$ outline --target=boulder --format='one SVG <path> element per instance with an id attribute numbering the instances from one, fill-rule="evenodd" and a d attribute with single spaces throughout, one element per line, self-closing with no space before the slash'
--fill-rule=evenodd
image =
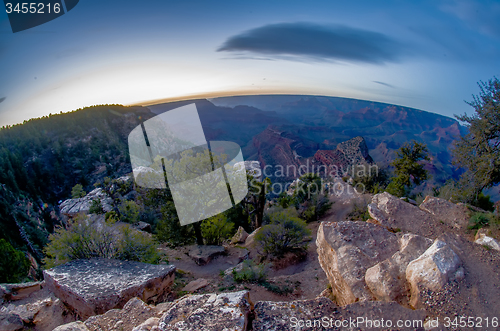
<path id="1" fill-rule="evenodd" d="M 378 300 L 385 301 L 395 301 L 402 302 L 406 296 L 408 291 L 406 284 L 406 269 L 409 263 L 418 257 L 426 251 L 432 243 L 432 240 L 424 237 L 412 234 L 404 234 L 399 239 L 400 250 L 389 258 L 368 269 L 365 275 L 365 282 L 370 290 Z"/>
<path id="2" fill-rule="evenodd" d="M 437 221 L 441 221 L 452 226 L 456 228 L 466 228 L 471 215 L 469 210 L 466 205 L 462 204 L 456 204 L 441 198 L 426 196 L 425 200 L 420 204 L 419 208 L 433 215 Z"/>
<path id="3" fill-rule="evenodd" d="M 202 278 L 192 281 L 185 286 L 181 291 L 192 292 L 198 291 L 197 290 L 207 286 L 210 283 L 205 279 Z"/>
<path id="4" fill-rule="evenodd" d="M 255 240 L 254 238 L 255 236 L 261 228 L 262 227 L 260 227 L 256 229 L 250 234 L 249 234 L 245 241 L 244 247 L 251 248 L 255 246 Z"/>
<path id="5" fill-rule="evenodd" d="M 152 233 L 151 224 L 144 222 L 140 221 L 136 223 L 132 226 L 138 230 L 150 233 Z"/>
<path id="6" fill-rule="evenodd" d="M 122 308 L 132 297 L 137 297 L 146 302 L 157 302 L 164 298 L 169 292 L 175 276 L 175 267 L 171 265 L 152 265 L 138 262 L 103 259 L 92 259 L 88 260 L 75 260 L 48 270 L 43 271 L 47 288 L 83 318 L 102 313 L 114 308 Z"/>
<path id="7" fill-rule="evenodd" d="M 14 313 L 10 312 L 6 312 L 2 310 L 1 312 L 0 310 L 0 330 L 3 331 L 15 331 L 24 329 L 24 325 L 23 321 L 20 316 Z"/>
<path id="8" fill-rule="evenodd" d="M 200 265 L 204 265 L 208 263 L 213 259 L 221 255 L 227 254 L 226 253 L 224 246 L 208 245 L 197 245 L 188 252 L 188 256 L 189 256 L 194 260 L 196 264 Z"/>
<path id="9" fill-rule="evenodd" d="M 244 229 L 244 228 L 240 226 L 237 231 L 235 235 L 232 237 L 231 242 L 232 243 L 234 244 L 239 243 L 244 243 L 247 238 L 249 235 Z"/>
<path id="10" fill-rule="evenodd" d="M 483 233 L 481 233 L 476 239 L 474 242 L 477 244 L 488 247 L 490 249 L 497 250 L 495 251 L 500 251 L 500 245 L 498 241 L 491 237 L 486 235 Z"/>
<path id="11" fill-rule="evenodd" d="M 426 236 L 429 236 L 428 229 L 434 229 L 435 227 L 432 215 L 418 207 L 404 201 L 386 192 L 377 194 L 372 197 L 372 201 L 368 206 L 368 211 L 371 217 L 375 220 L 382 226 L 392 231 L 397 232 L 402 230 L 404 232 L 409 232 Z"/>
<path id="12" fill-rule="evenodd" d="M 99 199 L 100 199 L 104 211 L 107 212 L 112 210 L 112 199 L 100 188 L 96 188 L 85 196 L 84 198 L 70 199 L 66 200 L 59 205 L 60 212 L 66 216 L 72 217 L 80 213 L 88 214 L 93 201 Z"/>
<path id="13" fill-rule="evenodd" d="M 37 291 L 41 290 L 43 283 L 41 282 L 30 282 L 26 283 L 6 284 L 1 285 L 0 291 L 2 295 L 2 299 L 9 301 L 21 300 L 24 299 L 33 293 Z"/>
<path id="14" fill-rule="evenodd" d="M 373 295 L 365 283 L 365 274 L 367 269 L 392 256 L 399 248 L 397 236 L 380 226 L 364 222 L 322 222 L 319 228 L 316 242 L 319 261 L 329 280 L 332 287 L 332 292 L 341 306 L 361 300 L 374 300 Z"/>
<path id="15" fill-rule="evenodd" d="M 157 327 L 160 319 L 157 317 L 151 317 L 144 322 L 137 326 L 132 329 L 132 331 L 149 331 L 153 329 L 154 327 L 157 331 Z"/>
<path id="16" fill-rule="evenodd" d="M 438 291 L 444 288 L 448 281 L 453 280 L 459 277 L 463 277 L 463 270 L 459 269 L 461 262 L 457 254 L 444 242 L 436 239 L 433 244 L 419 257 L 408 264 L 406 271 L 406 278 L 409 282 L 411 293 L 410 306 L 417 308 L 421 306 L 420 298 L 420 294 L 422 290 Z"/>
<path id="17" fill-rule="evenodd" d="M 167 312 L 161 317 L 158 328 L 160 331 L 175 330 L 200 330 L 209 331 L 232 330 L 238 330 L 242 331 L 247 330 L 248 324 L 248 320 L 252 304 L 251 304 L 248 291 L 216 294 L 190 295 L 185 296 L 175 301 Z"/>
<path id="18" fill-rule="evenodd" d="M 331 330 L 334 328 L 322 328 L 320 323 L 308 327 L 307 325 L 299 325 L 300 321 L 312 321 L 316 320 L 321 321 L 322 318 L 329 318 L 333 316 L 338 308 L 332 301 L 323 297 L 312 300 L 305 300 L 285 302 L 260 301 L 255 304 L 254 312 L 255 318 L 252 323 L 253 331 L 293 330 Z"/>
<path id="19" fill-rule="evenodd" d="M 146 304 L 141 300 L 137 298 L 133 298 L 128 301 L 122 309 L 112 309 L 103 314 L 89 317 L 84 323 L 88 330 L 93 331 L 101 331 L 99 330 L 113 331 L 130 330 L 152 317 L 159 317 L 156 310 L 152 307 Z"/>
<path id="20" fill-rule="evenodd" d="M 77 322 L 74 322 L 66 324 L 56 327 L 53 331 L 89 331 L 85 324 L 80 321 L 75 321 Z"/>
<path id="21" fill-rule="evenodd" d="M 485 236 L 492 236 L 492 233 L 490 229 L 485 228 L 481 228 L 476 232 L 475 237 L 474 241 L 480 239 L 482 236 L 487 235 Z"/>

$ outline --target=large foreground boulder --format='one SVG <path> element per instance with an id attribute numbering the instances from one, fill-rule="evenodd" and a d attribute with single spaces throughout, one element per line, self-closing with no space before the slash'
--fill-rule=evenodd
<path id="1" fill-rule="evenodd" d="M 380 226 L 364 222 L 349 222 L 324 222 L 320 225 L 316 242 L 319 261 L 331 284 L 333 294 L 340 305 L 344 305 L 358 301 L 373 300 L 374 296 L 365 283 L 365 274 L 367 269 L 384 260 L 389 258 L 398 251 L 399 247 L 397 236 Z"/>
<path id="2" fill-rule="evenodd" d="M 368 211 L 372 219 L 376 220 L 378 224 L 392 231 L 399 232 L 397 231 L 409 232 L 429 237 L 428 229 L 435 229 L 434 222 L 432 215 L 427 212 L 388 193 L 385 192 L 377 194 L 372 197 L 372 201 L 368 206 Z"/>
<path id="3" fill-rule="evenodd" d="M 442 290 L 447 283 L 451 280 L 459 279 L 463 278 L 463 269 L 459 269 L 461 263 L 460 259 L 454 251 L 444 242 L 440 240 L 436 240 L 419 258 L 410 262 L 406 270 L 406 276 L 411 288 L 411 297 L 410 304 L 416 308 L 421 306 L 421 291 L 428 290 L 436 292 Z"/>
<path id="4" fill-rule="evenodd" d="M 159 331 L 176 330 L 196 330 L 213 331 L 228 330 L 243 331 L 247 330 L 249 316 L 251 309 L 251 304 L 248 291 L 242 291 L 238 292 L 217 294 L 191 295 L 185 296 L 175 301 L 170 308 L 161 318 L 158 327 Z"/>
<path id="5" fill-rule="evenodd" d="M 409 263 L 413 260 L 417 258 L 427 250 L 432 245 L 432 240 L 424 237 L 412 234 L 405 234 L 399 238 L 400 250 L 389 258 L 379 263 L 368 269 L 365 275 L 365 281 L 369 289 L 373 293 L 377 300 L 386 301 L 396 301 L 401 303 L 405 302 L 408 295 L 408 288 L 406 280 L 406 270 Z"/>
<path id="6" fill-rule="evenodd" d="M 450 225 L 456 228 L 466 228 L 471 215 L 469 210 L 466 205 L 460 203 L 458 204 L 453 203 L 444 199 L 441 199 L 436 197 L 426 196 L 425 200 L 420 204 L 419 208 L 433 215 L 437 220 Z"/>
<path id="7" fill-rule="evenodd" d="M 114 308 L 122 308 L 129 299 L 137 297 L 146 302 L 157 302 L 165 297 L 169 293 L 175 274 L 175 267 L 171 265 L 152 265 L 138 262 L 103 259 L 89 259 L 72 261 L 60 266 L 44 271 L 44 277 L 47 288 L 83 318 L 102 313 Z"/>

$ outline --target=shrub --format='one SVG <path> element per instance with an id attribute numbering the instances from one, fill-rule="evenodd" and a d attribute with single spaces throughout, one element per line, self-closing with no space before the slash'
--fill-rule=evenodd
<path id="1" fill-rule="evenodd" d="M 103 214 L 104 212 L 101 200 L 98 198 L 93 200 L 92 201 L 89 209 L 89 213 L 94 214 Z"/>
<path id="2" fill-rule="evenodd" d="M 167 201 L 161 208 L 161 218 L 155 226 L 154 231 L 159 241 L 167 243 L 173 247 L 192 243 L 194 240 L 194 230 L 192 224 L 181 226 L 177 216 L 177 215 L 173 201 Z"/>
<path id="3" fill-rule="evenodd" d="M 30 262 L 23 252 L 15 249 L 9 242 L 4 239 L 0 239 L 0 283 L 14 283 L 23 281 L 26 277 L 28 273 L 30 266 Z"/>
<path id="4" fill-rule="evenodd" d="M 76 184 L 72 189 L 71 194 L 73 199 L 75 199 L 85 197 L 86 193 L 83 189 L 83 186 L 80 184 Z"/>
<path id="5" fill-rule="evenodd" d="M 120 215 L 120 220 L 124 222 L 131 223 L 136 223 L 139 219 L 139 215 L 140 209 L 138 205 L 138 204 L 133 201 L 129 201 L 125 200 L 121 205 L 119 209 Z"/>
<path id="6" fill-rule="evenodd" d="M 371 218 L 370 217 L 368 210 L 367 205 L 359 205 L 355 203 L 352 210 L 348 215 L 348 219 L 352 221 L 366 221 Z"/>
<path id="7" fill-rule="evenodd" d="M 239 283 L 244 282 L 248 282 L 261 283 L 266 281 L 267 276 L 268 268 L 267 264 L 263 264 L 257 265 L 251 260 L 245 260 L 241 271 L 237 271 L 233 269 L 232 274 L 235 281 Z"/>
<path id="8" fill-rule="evenodd" d="M 306 223 L 302 220 L 296 217 L 291 216 L 287 210 L 270 215 L 271 224 L 263 226 L 256 235 L 255 240 L 261 245 L 264 255 L 277 258 L 283 257 L 285 253 L 297 250 L 303 250 L 307 249 L 307 244 L 304 240 L 306 236 L 310 235 L 311 231 L 306 227 Z"/>
<path id="9" fill-rule="evenodd" d="M 469 224 L 469 229 L 479 229 L 485 226 L 488 226 L 490 221 L 489 217 L 486 214 L 482 213 L 476 213 L 474 214 L 473 214 L 469 221 L 470 225 Z"/>
<path id="10" fill-rule="evenodd" d="M 47 268 L 53 267 L 75 259 L 104 258 L 129 260 L 150 263 L 157 262 L 159 258 L 156 252 L 156 244 L 153 239 L 145 234 L 132 230 L 128 224 L 117 224 L 92 222 L 83 215 L 80 215 L 73 220 L 68 222 L 66 227 L 59 227 L 54 233 L 49 236 L 49 244 L 43 249 L 46 255 L 44 262 Z"/>
<path id="11" fill-rule="evenodd" d="M 225 214 L 221 213 L 205 220 L 201 224 L 201 231 L 206 245 L 220 245 L 226 239 L 230 238 L 230 236 L 234 234 L 234 223 L 228 221 Z"/>

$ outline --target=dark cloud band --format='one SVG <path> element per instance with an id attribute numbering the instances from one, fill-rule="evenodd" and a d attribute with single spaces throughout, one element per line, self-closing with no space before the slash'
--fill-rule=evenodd
<path id="1" fill-rule="evenodd" d="M 249 52 L 270 55 L 289 55 L 328 60 L 350 61 L 380 64 L 387 62 L 394 62 L 398 60 L 401 54 L 402 48 L 399 43 L 380 33 L 343 26 L 325 26 L 308 23 L 283 23 L 268 25 L 253 29 L 229 38 L 217 51 L 242 52 Z"/>

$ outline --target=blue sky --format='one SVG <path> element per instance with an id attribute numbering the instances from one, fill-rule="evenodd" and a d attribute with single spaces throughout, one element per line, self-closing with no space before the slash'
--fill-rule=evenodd
<path id="1" fill-rule="evenodd" d="M 6 13 L 0 12 L 0 125 L 19 123 L 26 119 L 101 103 L 150 104 L 152 100 L 189 98 L 195 96 L 286 93 L 340 96 L 391 103 L 448 115 L 473 111 L 465 102 L 480 91 L 476 83 L 500 75 L 500 1 L 447 0 L 443 1 L 279 1 L 176 1 L 82 0 L 72 11 L 50 22 L 22 32 L 12 33 Z"/>

